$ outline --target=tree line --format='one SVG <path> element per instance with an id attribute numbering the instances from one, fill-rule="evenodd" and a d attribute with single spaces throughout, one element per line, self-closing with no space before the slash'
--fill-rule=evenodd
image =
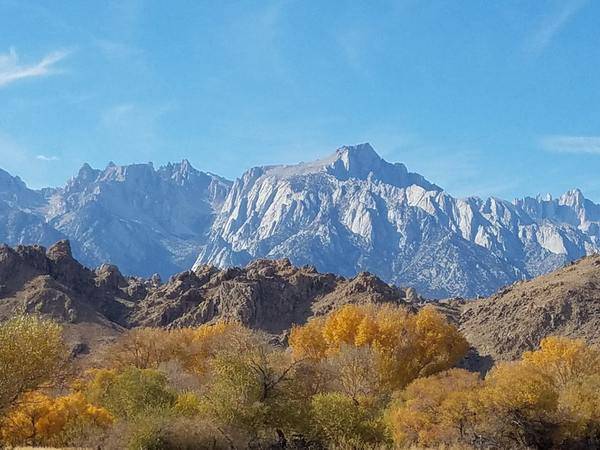
<path id="1" fill-rule="evenodd" d="M 537 350 L 525 353 L 520 361 L 497 364 L 485 377 L 456 367 L 470 347 L 462 334 L 431 306 L 412 313 L 396 305 L 348 305 L 291 329 L 285 346 L 268 335 L 231 321 L 174 330 L 146 328 L 128 330 L 98 356 L 93 368 L 78 372 L 65 344 L 60 325 L 36 316 L 20 316 L 0 324 L 0 439 L 5 446 L 67 446 L 135 449 L 274 448 L 597 448 L 600 444 L 600 353 L 583 342 L 562 337 L 546 337 Z"/>

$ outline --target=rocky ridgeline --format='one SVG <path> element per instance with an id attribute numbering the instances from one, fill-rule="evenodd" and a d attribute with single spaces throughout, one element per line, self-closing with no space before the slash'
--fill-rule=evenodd
<path id="1" fill-rule="evenodd" d="M 313 266 L 295 267 L 287 260 L 257 260 L 243 268 L 220 269 L 206 265 L 174 275 L 164 284 L 157 275 L 148 279 L 123 276 L 116 266 L 104 264 L 95 270 L 88 269 L 73 258 L 69 241 L 62 240 L 47 249 L 41 246 L 0 247 L 0 320 L 22 312 L 43 314 L 65 324 L 72 340 L 92 347 L 126 328 L 141 326 L 157 326 L 170 328 L 184 326 L 195 326 L 223 319 L 237 320 L 250 327 L 260 329 L 273 334 L 283 334 L 294 324 L 304 323 L 311 316 L 323 314 L 344 303 L 391 302 L 404 304 L 420 301 L 414 289 L 403 289 L 391 286 L 371 274 L 362 273 L 351 279 L 317 272 Z"/>

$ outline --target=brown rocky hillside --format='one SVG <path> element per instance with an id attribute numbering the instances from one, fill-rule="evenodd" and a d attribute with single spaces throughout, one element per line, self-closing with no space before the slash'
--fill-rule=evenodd
<path id="1" fill-rule="evenodd" d="M 77 351 L 84 352 L 111 340 L 125 329 L 138 326 L 156 326 L 165 327 L 194 326 L 223 319 L 238 320 L 248 326 L 281 335 L 294 324 L 304 323 L 310 316 L 322 314 L 345 303 L 386 302 L 404 303 L 418 299 L 414 290 L 394 287 L 367 273 L 362 273 L 351 279 L 317 272 L 312 266 L 293 267 L 288 260 L 257 260 L 242 268 L 218 269 L 212 266 L 200 266 L 194 271 L 181 272 L 162 284 L 156 276 L 150 279 L 123 276 L 115 266 L 103 265 L 95 270 L 87 269 L 72 257 L 69 241 L 61 241 L 47 249 L 40 246 L 0 247 L 0 321 L 20 312 L 38 313 L 49 316 L 64 324 L 69 340 Z"/>
<path id="2" fill-rule="evenodd" d="M 600 344 L 600 255 L 594 255 L 579 260 L 552 273 L 506 287 L 491 297 L 470 302 L 458 301 L 445 302 L 441 305 L 442 309 L 456 320 L 465 336 L 483 358 L 488 357 L 494 360 L 510 360 L 518 358 L 523 352 L 537 347 L 541 339 L 550 335 L 562 335 L 575 338 L 581 338 L 592 344 Z"/>

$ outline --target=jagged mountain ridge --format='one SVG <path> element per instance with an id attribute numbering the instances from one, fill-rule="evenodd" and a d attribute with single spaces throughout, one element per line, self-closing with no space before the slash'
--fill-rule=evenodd
<path id="1" fill-rule="evenodd" d="M 250 169 L 234 183 L 195 169 L 186 161 L 155 169 L 150 163 L 121 166 L 111 164 L 101 171 L 86 165 L 62 188 L 30 191 L 20 179 L 0 171 L 0 240 L 12 244 L 39 243 L 46 246 L 59 239 L 70 238 L 76 256 L 91 267 L 106 261 L 120 266 L 124 273 L 147 276 L 156 271 L 165 277 L 190 267 L 194 261 L 222 266 L 243 266 L 257 258 L 288 258 L 296 265 L 312 264 L 319 270 L 349 276 L 368 270 L 395 284 L 414 287 L 429 297 L 488 295 L 503 285 L 551 271 L 568 261 L 597 252 L 600 246 L 600 208 L 575 189 L 558 198 L 527 198 L 511 202 L 498 199 L 455 198 L 420 175 L 409 172 L 403 164 L 386 162 L 367 144 L 341 148 L 323 160 L 289 166 L 269 166 Z"/>
<path id="2" fill-rule="evenodd" d="M 0 239 L 9 244 L 48 244 L 67 237 L 71 240 L 76 255 L 87 265 L 94 266 L 107 262 L 118 265 L 127 273 L 148 276 L 154 272 L 167 276 L 190 267 L 194 261 L 216 214 L 231 184 L 227 179 L 195 170 L 186 159 L 180 163 L 171 164 L 155 169 L 151 163 L 120 166 L 111 163 L 103 170 L 93 169 L 87 163 L 63 187 L 38 191 L 28 189 L 21 180 L 4 173 L 0 174 Z"/>
<path id="3" fill-rule="evenodd" d="M 528 198 L 512 203 L 494 198 L 484 200 L 477 198 L 456 199 L 420 175 L 409 173 L 403 164 L 391 164 L 381 159 L 369 144 L 338 149 L 331 157 L 314 163 L 251 169 L 234 183 L 212 228 L 209 241 L 200 253 L 197 263 L 211 263 L 219 266 L 242 265 L 258 257 L 277 258 L 288 257 L 296 264 L 314 263 L 318 269 L 349 275 L 365 270 L 375 273 L 390 282 L 413 287 L 425 295 L 435 297 L 489 295 L 500 287 L 520 279 L 540 275 L 569 261 L 600 250 L 600 207 L 588 200 L 576 189 L 557 199 Z"/>

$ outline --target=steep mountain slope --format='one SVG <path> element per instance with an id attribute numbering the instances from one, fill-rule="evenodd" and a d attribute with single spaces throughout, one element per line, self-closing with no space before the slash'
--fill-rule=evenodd
<path id="1" fill-rule="evenodd" d="M 600 344 L 600 271 L 600 255 L 594 255 L 580 260 L 556 271 L 525 282 L 519 282 L 502 290 L 489 298 L 445 305 L 459 314 L 457 320 L 465 336 L 482 357 L 489 357 L 494 360 L 510 360 L 518 358 L 526 350 L 536 348 L 542 338 L 551 335 L 561 335 L 584 339 L 589 343 Z"/>
<path id="2" fill-rule="evenodd" d="M 256 258 L 290 258 L 294 264 L 314 264 L 318 269 L 350 276 L 362 271 L 370 271 L 395 284 L 416 287 L 421 294 L 433 297 L 488 295 L 499 287 L 520 279 L 535 276 L 557 267 L 567 261 L 598 251 L 600 247 L 600 207 L 585 199 L 579 191 L 572 191 L 557 200 L 528 198 L 512 203 L 493 198 L 482 200 L 478 198 L 456 199 L 419 175 L 408 172 L 404 165 L 388 163 L 379 157 L 368 143 L 352 147 L 343 147 L 324 160 L 292 166 L 274 166 L 251 169 L 234 183 L 212 228 L 209 241 L 200 254 L 196 264 L 210 263 L 220 266 L 243 265 Z"/>
<path id="3" fill-rule="evenodd" d="M 47 223 L 43 215 L 43 211 L 46 201 L 42 193 L 27 188 L 24 182 L 18 177 L 14 177 L 0 168 L 0 242 L 10 243 L 14 245 L 21 244 L 38 243 L 44 245 L 48 245 L 63 238 L 62 234 Z"/>
<path id="4" fill-rule="evenodd" d="M 92 169 L 87 163 L 63 188 L 40 191 L 28 190 L 21 180 L 0 171 L 0 241 L 15 245 L 35 243 L 46 245 L 66 237 L 72 240 L 74 252 L 85 263 L 92 266 L 107 262 L 118 265 L 127 273 L 147 276 L 154 272 L 167 276 L 190 267 L 204 242 L 206 234 L 230 187 L 230 182 L 219 177 L 198 171 L 185 160 L 180 163 L 168 165 L 155 170 L 151 163 L 122 166 L 111 164 L 103 170 Z"/>

